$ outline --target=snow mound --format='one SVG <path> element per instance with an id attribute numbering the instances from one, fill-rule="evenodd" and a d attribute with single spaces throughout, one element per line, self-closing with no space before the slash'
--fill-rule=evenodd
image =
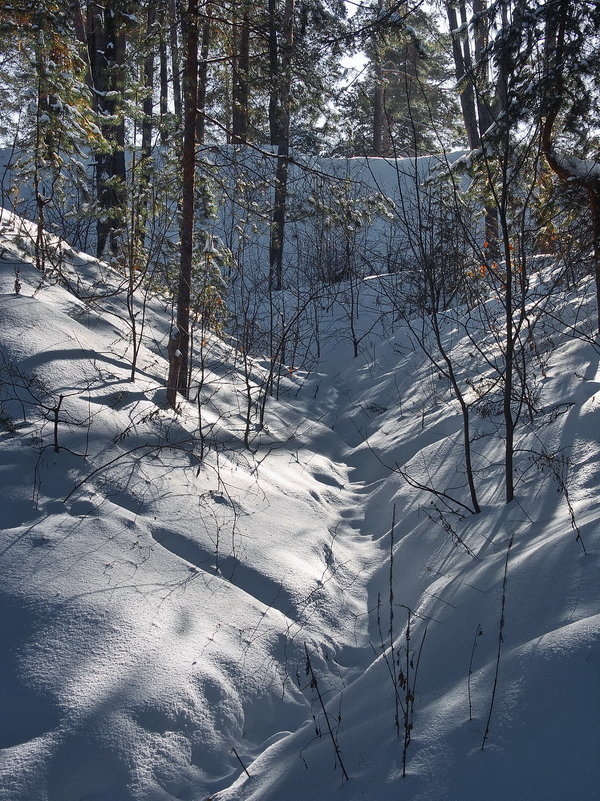
<path id="1" fill-rule="evenodd" d="M 0 219 L 0 540 L 2 625 L 0 629 L 0 801 L 294 801 L 304 799 L 447 801 L 503 800 L 595 801 L 600 783 L 600 631 L 598 515 L 600 372 L 597 344 L 555 330 L 535 404 L 544 426 L 522 428 L 516 501 L 503 503 L 502 444 L 492 404 L 477 406 L 475 461 L 482 513 L 474 515 L 456 503 L 443 505 L 431 486 L 466 506 L 469 500 L 461 457 L 461 418 L 453 396 L 418 346 L 410 322 L 382 316 L 382 277 L 361 282 L 359 356 L 355 353 L 342 296 L 321 308 L 327 344 L 313 373 L 284 369 L 277 398 L 269 398 L 263 427 L 253 429 L 251 448 L 244 447 L 244 375 L 234 344 L 211 337 L 201 400 L 202 427 L 194 397 L 176 413 L 165 407 L 165 344 L 171 318 L 159 296 L 146 297 L 145 325 L 135 378 L 131 380 L 132 331 L 118 273 L 56 242 L 57 262 L 44 277 L 33 266 L 30 226 L 5 212 Z M 470 346 L 462 328 L 449 322 L 443 337 L 462 364 Z M 410 708 L 410 743 L 405 746 L 405 709 Z M 253 381 L 267 368 L 255 360 Z"/>

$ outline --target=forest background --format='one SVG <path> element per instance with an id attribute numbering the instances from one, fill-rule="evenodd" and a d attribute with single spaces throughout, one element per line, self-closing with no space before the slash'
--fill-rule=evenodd
<path id="1" fill-rule="evenodd" d="M 342 3 L 316 0 L 256 3 L 167 2 L 133 3 L 111 0 L 107 3 L 31 2 L 4 4 L 0 18 L 2 71 L 0 136 L 8 148 L 2 184 L 3 204 L 38 222 L 37 265 L 45 269 L 44 229 L 47 225 L 73 245 L 110 260 L 128 279 L 130 292 L 149 277 L 175 297 L 175 326 L 181 360 L 172 361 L 169 387 L 187 394 L 190 322 L 201 303 L 212 305 L 208 317 L 219 317 L 222 266 L 243 265 L 252 226 L 269 240 L 255 267 L 268 277 L 268 291 L 281 291 L 286 280 L 286 230 L 289 219 L 320 217 L 324 227 L 358 228 L 378 216 L 396 217 L 396 227 L 407 227 L 406 213 L 371 181 L 368 191 L 350 185 L 306 157 L 378 157 L 391 160 L 461 149 L 468 154 L 454 170 L 439 170 L 435 189 L 440 240 L 459 221 L 461 242 L 454 242 L 438 279 L 467 294 L 473 267 L 493 277 L 501 259 L 510 275 L 513 251 L 522 262 L 529 254 L 552 250 L 592 271 L 600 288 L 600 208 L 598 178 L 598 5 L 593 2 L 465 2 Z M 349 264 L 349 256 L 338 252 L 316 257 L 318 278 L 328 282 L 355 273 L 373 272 L 373 265 Z M 419 273 L 425 253 L 377 264 L 377 271 Z M 312 180 L 301 210 L 292 206 L 290 168 Z M 326 190 L 321 198 L 313 192 L 320 171 Z M 409 205 L 424 208 L 418 185 Z M 471 193 L 468 213 L 463 193 L 466 179 Z M 232 223 L 228 200 L 238 205 Z M 253 160 L 242 169 L 234 162 Z"/>

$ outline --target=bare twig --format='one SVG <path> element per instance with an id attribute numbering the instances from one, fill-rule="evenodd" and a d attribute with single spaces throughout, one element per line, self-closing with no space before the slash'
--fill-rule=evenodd
<path id="1" fill-rule="evenodd" d="M 492 692 L 485 731 L 482 739 L 481 750 L 483 750 L 488 737 L 491 719 L 494 706 L 498 682 L 499 668 L 502 645 L 504 641 L 505 609 L 508 565 L 510 553 L 513 544 L 514 532 L 510 538 L 507 549 L 504 570 L 502 589 L 501 612 L 499 625 L 498 644 L 495 671 Z"/>
<path id="2" fill-rule="evenodd" d="M 307 645 L 305 642 L 306 664 L 306 672 L 311 678 L 310 685 L 315 691 L 324 715 L 330 738 L 333 745 L 336 756 L 341 769 L 344 781 L 349 779 L 349 778 L 342 760 L 341 754 L 337 740 L 332 728 L 329 716 L 326 710 L 325 706 L 312 665 Z"/>

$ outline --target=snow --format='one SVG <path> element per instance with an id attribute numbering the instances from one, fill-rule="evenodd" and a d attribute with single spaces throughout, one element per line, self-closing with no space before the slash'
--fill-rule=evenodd
<path id="1" fill-rule="evenodd" d="M 597 800 L 600 781 L 599 437 L 600 361 L 596 341 L 568 333 L 594 315 L 587 283 L 560 310 L 567 323 L 539 341 L 548 349 L 537 406 L 546 425 L 520 433 L 519 446 L 548 453 L 546 462 L 521 455 L 516 501 L 503 503 L 502 445 L 488 412 L 477 418 L 476 458 L 482 514 L 436 516 L 431 495 L 404 482 L 400 468 L 421 484 L 433 483 L 468 503 L 460 459 L 460 409 L 417 345 L 409 324 L 389 311 L 386 275 L 360 281 L 358 318 L 359 356 L 354 358 L 344 291 L 322 306 L 323 353 L 311 371 L 283 369 L 278 397 L 268 401 L 264 425 L 253 428 L 250 449 L 243 447 L 244 364 L 230 342 L 209 337 L 202 429 L 210 432 L 203 460 L 194 398 L 176 414 L 165 407 L 170 310 L 160 297 L 149 298 L 137 377 L 129 381 L 130 335 L 125 300 L 109 291 L 121 279 L 113 270 L 64 245 L 62 275 L 41 276 L 32 264 L 33 226 L 3 210 L 0 220 L 0 610 L 0 800 L 5 801 L 296 801 L 305 798 L 353 801 Z M 402 779 L 402 738 L 395 733 L 392 647 L 415 692 L 413 729 Z M 444 342 L 457 359 L 471 349 L 460 309 L 446 319 Z M 314 685 L 306 674 L 306 647 L 349 780 L 344 782 Z M 411 664 L 406 665 L 406 623 L 410 613 Z M 269 367 L 255 356 L 253 381 Z M 393 616 L 390 635 L 390 552 L 392 556 Z M 370 167 L 384 181 L 385 162 Z M 495 669 L 499 679 L 490 715 Z"/>
<path id="2" fill-rule="evenodd" d="M 585 182 L 598 182 L 600 179 L 600 162 L 592 159 L 583 159 L 572 155 L 562 154 L 553 154 L 556 160 L 561 167 L 570 174 L 573 180 L 581 180 Z"/>

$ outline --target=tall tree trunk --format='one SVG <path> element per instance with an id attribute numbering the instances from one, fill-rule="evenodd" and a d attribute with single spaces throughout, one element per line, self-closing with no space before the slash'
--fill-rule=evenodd
<path id="1" fill-rule="evenodd" d="M 283 289 L 283 260 L 285 229 L 287 209 L 287 186 L 289 162 L 290 108 L 291 98 L 291 70 L 294 41 L 294 22 L 295 0 L 285 0 L 281 25 L 281 38 L 278 34 L 277 5 L 276 0 L 269 0 L 269 46 L 271 91 L 269 109 L 271 144 L 277 148 L 277 163 L 275 181 L 274 209 L 271 223 L 269 276 L 271 288 L 276 291 Z"/>
<path id="2" fill-rule="evenodd" d="M 451 37 L 456 79 L 458 88 L 462 114 L 466 132 L 468 145 L 471 150 L 480 146 L 480 140 L 476 110 L 471 58 L 467 32 L 457 33 L 459 26 L 455 5 L 451 0 L 447 0 L 446 7 Z M 463 3 L 461 10 L 465 8 Z"/>
<path id="3" fill-rule="evenodd" d="M 156 21 L 156 7 L 154 3 L 149 3 L 147 11 L 147 50 L 143 65 L 143 72 L 144 94 L 142 106 L 143 111 L 141 153 L 138 175 L 138 205 L 134 238 L 134 259 L 138 263 L 144 248 L 148 209 L 147 191 L 149 186 L 152 151 L 152 139 L 154 127 L 153 112 L 154 76 L 154 60 L 153 34 Z"/>
<path id="4" fill-rule="evenodd" d="M 168 346 L 169 364 L 169 373 L 167 383 L 167 398 L 170 406 L 175 409 L 177 392 L 187 398 L 188 392 L 188 369 L 189 361 L 191 280 L 193 255 L 195 204 L 194 192 L 195 184 L 195 155 L 198 79 L 198 0 L 188 0 L 188 4 L 183 22 L 185 54 L 183 89 L 184 119 L 182 165 L 182 211 L 180 264 L 177 299 L 176 323 L 172 330 Z"/>
<path id="5" fill-rule="evenodd" d="M 473 150 L 481 147 L 483 134 L 488 130 L 492 123 L 492 117 L 489 94 L 489 69 L 485 52 L 488 36 L 487 27 L 483 18 L 484 0 L 473 0 L 473 14 L 478 17 L 472 43 L 470 38 L 465 0 L 460 0 L 459 6 L 460 16 L 460 28 L 455 4 L 451 0 L 445 3 L 451 35 L 454 63 L 462 114 L 469 148 Z M 485 205 L 485 239 L 488 244 L 488 255 L 492 258 L 498 258 L 498 226 L 497 211 L 492 205 Z"/>
<path id="6" fill-rule="evenodd" d="M 178 31 L 178 17 L 177 4 L 176 0 L 169 0 L 169 12 L 170 22 L 169 29 L 170 35 L 171 57 L 173 96 L 174 111 L 177 120 L 181 120 L 182 116 L 182 100 L 180 70 L 181 70 L 180 59 Z"/>
<path id="7" fill-rule="evenodd" d="M 597 335 L 600 335 L 600 181 L 596 180 L 595 185 L 588 188 L 588 193 L 592 222 L 592 233 L 593 255 L 594 258 L 593 267 L 596 291 L 596 307 L 597 311 L 596 328 Z"/>
<path id="8" fill-rule="evenodd" d="M 125 81 L 126 11 L 118 0 L 108 0 L 104 5 L 93 1 L 88 8 L 88 48 L 96 108 L 100 116 L 108 120 L 102 127 L 103 134 L 111 146 L 110 152 L 96 153 L 96 189 L 100 215 L 97 225 L 97 256 L 102 257 L 108 245 L 113 256 L 117 255 L 120 248 L 124 223 L 126 195 L 125 142 L 125 125 L 121 107 Z"/>
<path id="9" fill-rule="evenodd" d="M 279 47 L 279 29 L 277 9 L 277 0 L 268 0 L 268 45 L 269 67 L 269 97 L 268 112 L 270 141 L 272 145 L 277 144 L 279 140 L 280 134 L 278 124 L 279 86 L 280 70 Z"/>
<path id="10" fill-rule="evenodd" d="M 379 52 L 377 52 L 373 63 L 375 83 L 374 87 L 373 104 L 372 139 L 371 155 L 376 157 L 383 156 L 384 106 L 384 99 L 383 66 Z"/>
<path id="11" fill-rule="evenodd" d="M 384 106 L 385 95 L 384 84 L 384 78 L 381 46 L 377 38 L 377 31 L 373 38 L 373 50 L 374 54 L 373 59 L 374 81 L 372 129 L 371 155 L 376 157 L 384 155 L 383 150 L 383 142 L 384 120 L 385 115 Z M 378 17 L 384 12 L 384 0 L 378 0 L 377 7 Z"/>
<path id="12" fill-rule="evenodd" d="M 232 35 L 233 41 L 232 76 L 232 144 L 247 143 L 249 123 L 249 78 L 250 56 L 250 0 L 244 0 L 242 10 L 241 21 L 238 16 L 237 5 L 234 14 L 234 18 Z"/>
<path id="13" fill-rule="evenodd" d="M 198 111 L 196 123 L 197 133 L 197 141 L 202 144 L 205 140 L 206 128 L 206 115 L 205 111 L 208 82 L 208 63 L 213 23 L 210 3 L 206 3 L 202 25 L 200 52 L 200 58 L 198 76 L 198 90 L 197 107 Z"/>
<path id="14" fill-rule="evenodd" d="M 508 52 L 501 47 L 498 62 L 498 78 L 496 95 L 494 99 L 491 84 L 489 58 L 486 51 L 489 43 L 489 22 L 486 18 L 487 0 L 473 0 L 473 15 L 478 21 L 474 27 L 474 45 L 475 73 L 477 80 L 475 91 L 480 144 L 494 121 L 494 116 L 497 120 L 508 104 L 508 85 L 510 69 Z M 498 211 L 492 203 L 485 206 L 485 238 L 488 244 L 487 254 L 490 259 L 496 260 L 500 253 Z M 501 13 L 503 26 L 508 24 L 506 8 L 503 4 Z"/>
<path id="15" fill-rule="evenodd" d="M 476 92 L 477 113 L 480 139 L 493 123 L 489 59 L 487 52 L 489 36 L 488 32 L 489 24 L 485 18 L 486 4 L 485 0 L 473 0 L 473 15 L 476 19 L 473 38 L 474 48 L 475 73 L 477 77 Z M 503 56 L 501 56 L 503 69 L 500 70 L 501 78 L 498 88 L 498 98 L 501 110 L 505 108 L 508 76 L 508 71 L 505 66 Z M 506 8 L 502 6 L 503 24 L 506 17 Z"/>
<path id="16" fill-rule="evenodd" d="M 79 46 L 79 53 L 87 68 L 87 80 L 90 87 L 92 79 L 91 70 L 89 61 L 88 42 L 86 27 L 86 22 L 81 4 L 81 0 L 72 0 L 69 3 L 69 13 L 73 20 L 74 28 Z"/>
<path id="17" fill-rule="evenodd" d="M 165 31 L 167 28 L 167 10 L 165 0 L 160 4 L 159 21 L 159 28 L 160 32 L 159 45 L 160 98 L 159 104 L 160 118 L 160 141 L 162 145 L 166 145 L 168 141 L 168 132 L 165 124 L 168 113 L 168 69 L 167 46 Z"/>

